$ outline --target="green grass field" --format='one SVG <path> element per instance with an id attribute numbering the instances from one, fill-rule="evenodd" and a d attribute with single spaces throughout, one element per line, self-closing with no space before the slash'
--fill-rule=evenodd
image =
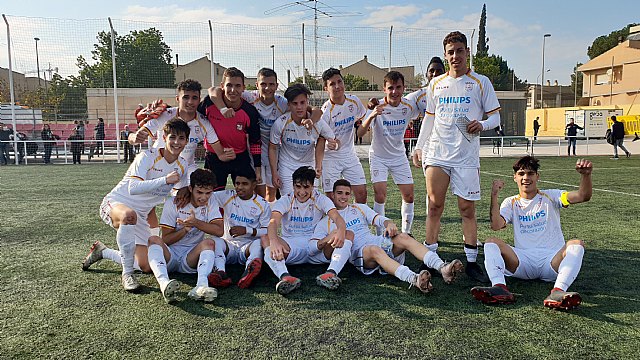
<path id="1" fill-rule="evenodd" d="M 97 211 L 103 196 L 119 181 L 126 169 L 126 164 L 97 164 L 78 166 L 0 167 L 0 358 L 146 358 L 290 358 L 467 358 L 622 359 L 635 358 L 640 349 L 640 274 L 640 189 L 638 182 L 640 158 L 613 160 L 594 156 L 594 193 L 591 202 L 562 210 L 564 237 L 584 239 L 587 248 L 581 273 L 571 289 L 583 294 L 583 306 L 571 312 L 554 311 L 541 306 L 553 284 L 533 281 L 507 280 L 511 289 L 517 296 L 517 304 L 499 307 L 486 306 L 473 300 L 468 291 L 475 284 L 465 277 L 451 286 L 436 277 L 432 294 L 424 295 L 392 276 L 364 276 L 348 264 L 340 276 L 345 280 L 339 290 L 333 293 L 315 285 L 314 277 L 325 267 L 309 266 L 293 267 L 291 272 L 302 278 L 304 287 L 284 298 L 274 291 L 276 279 L 266 266 L 251 290 L 223 289 L 214 304 L 203 304 L 187 299 L 186 294 L 195 283 L 195 277 L 175 276 L 182 282 L 180 302 L 173 306 L 164 303 L 152 274 L 139 277 L 145 289 L 139 294 L 129 294 L 121 289 L 119 267 L 105 260 L 88 271 L 81 271 L 80 262 L 96 239 L 115 247 L 115 232 L 100 221 Z M 443 221 L 440 254 L 445 259 L 464 258 L 459 217 L 453 196 L 448 198 Z M 579 176 L 573 169 L 575 158 L 542 158 L 541 180 L 564 184 L 578 184 Z M 481 174 L 483 198 L 477 205 L 480 240 L 492 235 L 510 239 L 513 231 L 491 232 L 488 217 L 490 184 L 495 175 Z M 424 179 L 416 168 L 416 215 L 413 233 L 420 241 L 424 235 Z M 510 180 L 514 159 L 482 159 L 482 171 L 501 175 Z M 391 186 L 386 215 L 399 220 L 399 193 Z M 508 181 L 502 197 L 517 193 L 513 181 Z M 234 266 L 228 270 L 236 281 L 243 269 Z M 574 188 L 544 182 L 541 188 Z M 413 257 L 406 262 L 414 271 L 420 265 Z M 370 203 L 374 192 L 369 189 Z"/>

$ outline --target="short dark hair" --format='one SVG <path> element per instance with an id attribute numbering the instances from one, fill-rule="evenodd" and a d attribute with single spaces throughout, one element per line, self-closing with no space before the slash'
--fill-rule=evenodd
<path id="1" fill-rule="evenodd" d="M 178 135 L 183 134 L 187 137 L 189 137 L 190 129 L 187 123 L 179 118 L 175 117 L 166 122 L 163 128 L 164 135 L 174 134 Z"/>
<path id="2" fill-rule="evenodd" d="M 275 71 L 272 69 L 268 68 L 264 67 L 266 68 L 261 68 L 258 72 L 258 77 L 262 76 L 263 77 L 275 77 L 277 80 L 277 75 Z"/>
<path id="3" fill-rule="evenodd" d="M 385 75 L 383 84 L 384 83 L 390 83 L 390 84 L 398 81 L 401 80 L 403 84 L 405 80 L 403 74 L 397 71 L 390 71 Z"/>
<path id="4" fill-rule="evenodd" d="M 195 91 L 199 93 L 201 92 L 202 88 L 201 84 L 197 81 L 192 79 L 187 79 L 185 80 L 180 82 L 177 87 L 177 91 Z"/>
<path id="5" fill-rule="evenodd" d="M 515 162 L 513 166 L 514 173 L 520 170 L 532 170 L 537 173 L 540 167 L 539 162 L 539 160 L 534 157 L 533 157 L 529 155 L 522 157 Z"/>
<path id="6" fill-rule="evenodd" d="M 316 171 L 312 167 L 308 166 L 302 166 L 297 169 L 292 175 L 292 179 L 294 184 L 299 183 L 303 183 L 301 184 L 307 183 L 314 184 L 316 176 Z"/>
<path id="7" fill-rule="evenodd" d="M 238 167 L 236 171 L 235 177 L 237 178 L 238 176 L 246 178 L 251 181 L 256 181 L 257 177 L 254 169 L 249 166 L 245 167 Z M 234 178 L 234 182 L 235 184 L 235 180 Z"/>
<path id="8" fill-rule="evenodd" d="M 229 78 L 237 77 L 241 78 L 243 86 L 244 84 L 244 79 L 245 77 L 242 71 L 235 67 L 231 67 L 229 68 L 228 68 L 224 71 L 223 76 L 223 82 L 225 81 L 224 79 Z"/>
<path id="9" fill-rule="evenodd" d="M 104 120 L 104 119 L 100 117 L 97 119 L 101 122 L 105 121 Z"/>
<path id="10" fill-rule="evenodd" d="M 343 186 L 351 188 L 351 185 L 349 181 L 345 179 L 338 179 L 333 185 L 333 192 L 335 192 L 338 186 Z"/>
<path id="11" fill-rule="evenodd" d="M 322 75 L 323 85 L 326 85 L 326 82 L 332 77 L 336 75 L 338 75 L 342 78 L 341 72 L 337 69 L 332 67 L 324 71 Z"/>
<path id="12" fill-rule="evenodd" d="M 289 86 L 287 89 L 284 93 L 284 96 L 287 100 L 289 102 L 293 101 L 296 97 L 302 94 L 304 94 L 308 97 L 312 94 L 310 90 L 303 84 L 300 83 Z"/>
<path id="13" fill-rule="evenodd" d="M 217 186 L 217 181 L 216 176 L 212 172 L 207 169 L 197 169 L 191 173 L 190 178 L 190 186 L 193 188 L 197 187 L 214 188 Z"/>
<path id="14" fill-rule="evenodd" d="M 617 121 L 617 117 L 614 115 L 612 116 L 611 117 L 612 121 L 615 121 L 613 122 Z"/>
<path id="15" fill-rule="evenodd" d="M 467 39 L 465 35 L 462 33 L 458 31 L 454 31 L 445 36 L 444 40 L 443 41 L 443 47 L 446 51 L 446 45 L 449 44 L 457 43 L 459 42 L 464 44 L 465 48 L 468 47 L 467 43 Z"/>
<path id="16" fill-rule="evenodd" d="M 427 67 L 427 68 L 432 64 L 438 64 L 442 66 L 444 69 L 444 64 L 442 59 L 440 57 L 434 56 L 436 57 L 432 57 Z"/>

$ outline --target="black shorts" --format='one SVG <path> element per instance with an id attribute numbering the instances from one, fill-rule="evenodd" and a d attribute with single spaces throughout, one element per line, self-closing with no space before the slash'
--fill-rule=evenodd
<path id="1" fill-rule="evenodd" d="M 214 190 L 218 191 L 224 189 L 226 185 L 228 175 L 231 175 L 232 182 L 235 181 L 236 175 L 240 169 L 244 170 L 253 169 L 250 155 L 247 150 L 243 153 L 237 154 L 234 160 L 227 162 L 221 162 L 215 153 L 207 152 L 206 154 L 204 168 L 210 170 L 215 175 L 218 186 Z"/>

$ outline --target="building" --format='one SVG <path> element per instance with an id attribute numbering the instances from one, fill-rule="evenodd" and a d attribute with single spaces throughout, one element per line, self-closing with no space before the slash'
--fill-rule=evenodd
<path id="1" fill-rule="evenodd" d="M 640 114 L 640 103 L 636 98 L 640 92 L 640 26 L 631 27 L 629 37 L 615 47 L 586 63 L 578 68 L 584 75 L 582 96 L 589 99 L 589 105 L 594 106 L 627 105 L 635 104 L 634 114 Z"/>
<path id="2" fill-rule="evenodd" d="M 13 78 L 16 102 L 20 101 L 22 93 L 25 91 L 32 91 L 36 90 L 40 86 L 45 87 L 50 83 L 46 80 L 41 78 L 39 82 L 38 77 L 29 77 L 24 74 L 13 71 Z M 9 89 L 9 69 L 0 67 L 0 92 L 4 91 L 4 88 Z"/>
<path id="3" fill-rule="evenodd" d="M 211 85 L 212 76 L 211 75 L 211 60 L 206 56 L 202 57 L 183 65 L 174 66 L 175 74 L 176 84 L 187 79 L 193 79 L 199 81 L 204 89 L 208 89 Z M 227 68 L 219 64 L 214 62 L 215 70 L 215 77 L 216 85 L 219 85 L 222 80 L 223 73 Z M 245 85 L 254 85 L 256 82 L 255 74 L 248 74 L 243 69 L 239 69 L 245 74 Z"/>
<path id="4" fill-rule="evenodd" d="M 355 63 L 345 67 L 340 64 L 339 69 L 343 76 L 349 74 L 362 77 L 368 80 L 371 85 L 375 84 L 378 86 L 378 90 L 382 90 L 384 86 L 384 76 L 388 73 L 388 68 L 381 68 L 373 64 L 369 63 L 367 55 L 364 55 L 363 59 Z M 400 72 L 405 77 L 405 86 L 414 83 L 415 73 L 414 66 L 405 66 L 403 67 L 392 67 L 391 70 Z"/>
<path id="5" fill-rule="evenodd" d="M 556 79 L 553 84 L 548 79 L 543 87 L 539 84 L 529 85 L 527 96 L 527 109 L 549 108 L 575 106 L 580 98 L 580 94 L 576 94 L 576 89 L 569 85 L 559 85 Z M 540 97 L 540 91 L 543 91 L 542 104 Z"/>

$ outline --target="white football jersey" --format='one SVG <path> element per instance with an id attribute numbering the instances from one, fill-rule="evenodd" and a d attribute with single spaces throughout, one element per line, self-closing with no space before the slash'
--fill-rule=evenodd
<path id="1" fill-rule="evenodd" d="M 164 177 L 174 171 L 178 172 L 181 179 L 179 183 L 185 180 L 187 169 L 186 161 L 180 157 L 172 163 L 168 163 L 162 155 L 159 149 L 153 149 L 143 150 L 129 167 L 124 177 L 111 191 L 107 196 L 112 197 L 115 201 L 120 202 L 142 214 L 148 214 L 154 207 L 163 203 L 175 185 L 163 183 L 148 193 L 132 195 L 129 191 L 129 184 L 136 181 L 145 181 L 152 180 Z"/>
<path id="2" fill-rule="evenodd" d="M 444 74 L 432 80 L 427 89 L 427 105 L 426 114 L 435 116 L 432 132 L 428 141 L 427 164 L 431 165 L 451 167 L 474 168 L 480 167 L 479 155 L 480 141 L 479 136 L 473 136 L 465 135 L 466 128 L 462 119 L 466 117 L 469 121 L 476 120 L 481 121 L 484 115 L 490 115 L 500 110 L 500 105 L 490 80 L 486 77 L 469 70 L 466 74 L 457 78 Z"/>
<path id="3" fill-rule="evenodd" d="M 326 122 L 320 121 L 310 129 L 295 123 L 289 112 L 279 118 L 274 124 L 271 130 L 271 135 L 270 142 L 279 146 L 279 163 L 289 168 L 297 168 L 301 166 L 311 166 L 315 168 L 315 147 L 320 136 L 326 139 L 332 139 L 335 137 L 333 133 Z"/>
<path id="4" fill-rule="evenodd" d="M 380 215 L 365 204 L 351 204 L 343 209 L 338 211 L 341 216 L 344 220 L 346 224 L 346 229 L 352 231 L 354 234 L 354 242 L 356 242 L 360 239 L 364 239 L 372 235 L 369 225 L 384 226 L 384 222 L 389 219 L 381 215 Z M 316 239 L 322 239 L 328 235 L 329 233 L 337 228 L 334 222 L 328 217 L 328 216 L 324 216 L 316 226 L 313 238 Z"/>
<path id="5" fill-rule="evenodd" d="M 230 227 L 239 226 L 258 229 L 262 228 L 266 229 L 270 220 L 271 212 L 269 205 L 264 198 L 258 195 L 253 195 L 253 197 L 247 200 L 243 200 L 237 196 L 235 190 L 230 189 L 228 190 L 218 191 L 213 194 L 217 199 L 219 206 L 223 209 L 224 215 L 224 233 L 223 238 L 226 240 L 240 240 L 238 239 L 253 240 L 252 231 L 248 230 L 247 234 L 241 237 L 233 238 L 230 234 Z"/>
<path id="6" fill-rule="evenodd" d="M 335 136 L 340 142 L 339 150 L 330 150 L 326 146 L 324 159 L 337 160 L 356 156 L 354 145 L 354 125 L 356 121 L 363 119 L 366 114 L 366 110 L 359 98 L 353 95 L 345 94 L 345 101 L 342 105 L 331 102 L 331 100 L 327 100 L 322 107 L 323 114 L 321 120 L 325 121 L 333 132 Z"/>
<path id="7" fill-rule="evenodd" d="M 295 197 L 293 193 L 286 194 L 276 201 L 271 210 L 282 214 L 282 238 L 308 236 L 310 240 L 314 232 L 315 227 L 322 217 L 328 213 L 331 209 L 335 209 L 335 205 L 328 197 L 321 193 L 316 189 L 314 189 L 309 199 L 305 203 L 300 203 Z"/>
<path id="8" fill-rule="evenodd" d="M 160 220 L 160 227 L 178 230 L 180 230 L 184 227 L 178 223 L 178 219 L 184 220 L 191 216 L 192 212 L 196 219 L 209 223 L 217 219 L 221 219 L 221 215 L 218 209 L 217 203 L 209 201 L 207 205 L 196 207 L 189 203 L 184 207 L 179 210 L 174 202 L 174 198 L 170 197 L 165 202 Z M 205 233 L 194 227 L 187 233 L 180 240 L 169 246 L 177 249 L 182 248 L 189 249 L 203 240 Z"/>
<path id="9" fill-rule="evenodd" d="M 243 99 L 254 106 L 258 111 L 260 115 L 260 119 L 259 123 L 262 143 L 262 164 L 268 166 L 269 162 L 268 157 L 268 147 L 270 139 L 270 135 L 271 129 L 276 120 L 288 111 L 288 101 L 282 95 L 274 94 L 274 102 L 269 105 L 265 105 L 261 100 L 258 90 L 253 90 L 249 91 L 245 91 L 241 94 Z"/>
<path id="10" fill-rule="evenodd" d="M 558 250 L 564 246 L 565 242 L 560 223 L 560 210 L 563 206 L 561 199 L 562 194 L 566 191 L 554 189 L 552 190 L 539 190 L 537 195 L 533 199 L 529 200 L 522 198 L 518 195 L 506 198 L 502 203 L 500 209 L 500 214 L 505 220 L 507 224 L 513 224 L 514 240 L 514 244 L 516 248 L 527 249 L 539 249 Z"/>
<path id="11" fill-rule="evenodd" d="M 427 92 L 427 88 L 423 87 L 405 96 L 405 97 L 411 104 L 415 104 L 418 110 L 418 117 L 420 114 L 424 114 L 427 104 L 426 94 Z"/>
<path id="12" fill-rule="evenodd" d="M 206 138 L 209 144 L 213 144 L 219 141 L 217 134 L 211 125 L 208 119 L 199 113 L 196 113 L 196 117 L 192 120 L 188 121 L 190 132 L 188 142 L 180 156 L 187 160 L 188 165 L 195 163 L 195 153 L 198 143 L 202 142 Z M 165 123 L 178 115 L 178 107 L 169 108 L 156 119 L 149 120 L 143 127 L 154 136 L 154 140 L 153 148 L 163 148 L 165 145 L 163 138 L 163 128 Z"/>
<path id="13" fill-rule="evenodd" d="M 372 138 L 369 153 L 381 158 L 388 159 L 394 159 L 401 158 L 406 159 L 404 143 L 404 133 L 410 121 L 418 116 L 418 111 L 415 105 L 404 97 L 398 106 L 394 107 L 388 104 L 385 98 L 379 100 L 379 104 L 387 104 L 384 108 L 383 113 L 375 118 L 371 123 Z"/>

